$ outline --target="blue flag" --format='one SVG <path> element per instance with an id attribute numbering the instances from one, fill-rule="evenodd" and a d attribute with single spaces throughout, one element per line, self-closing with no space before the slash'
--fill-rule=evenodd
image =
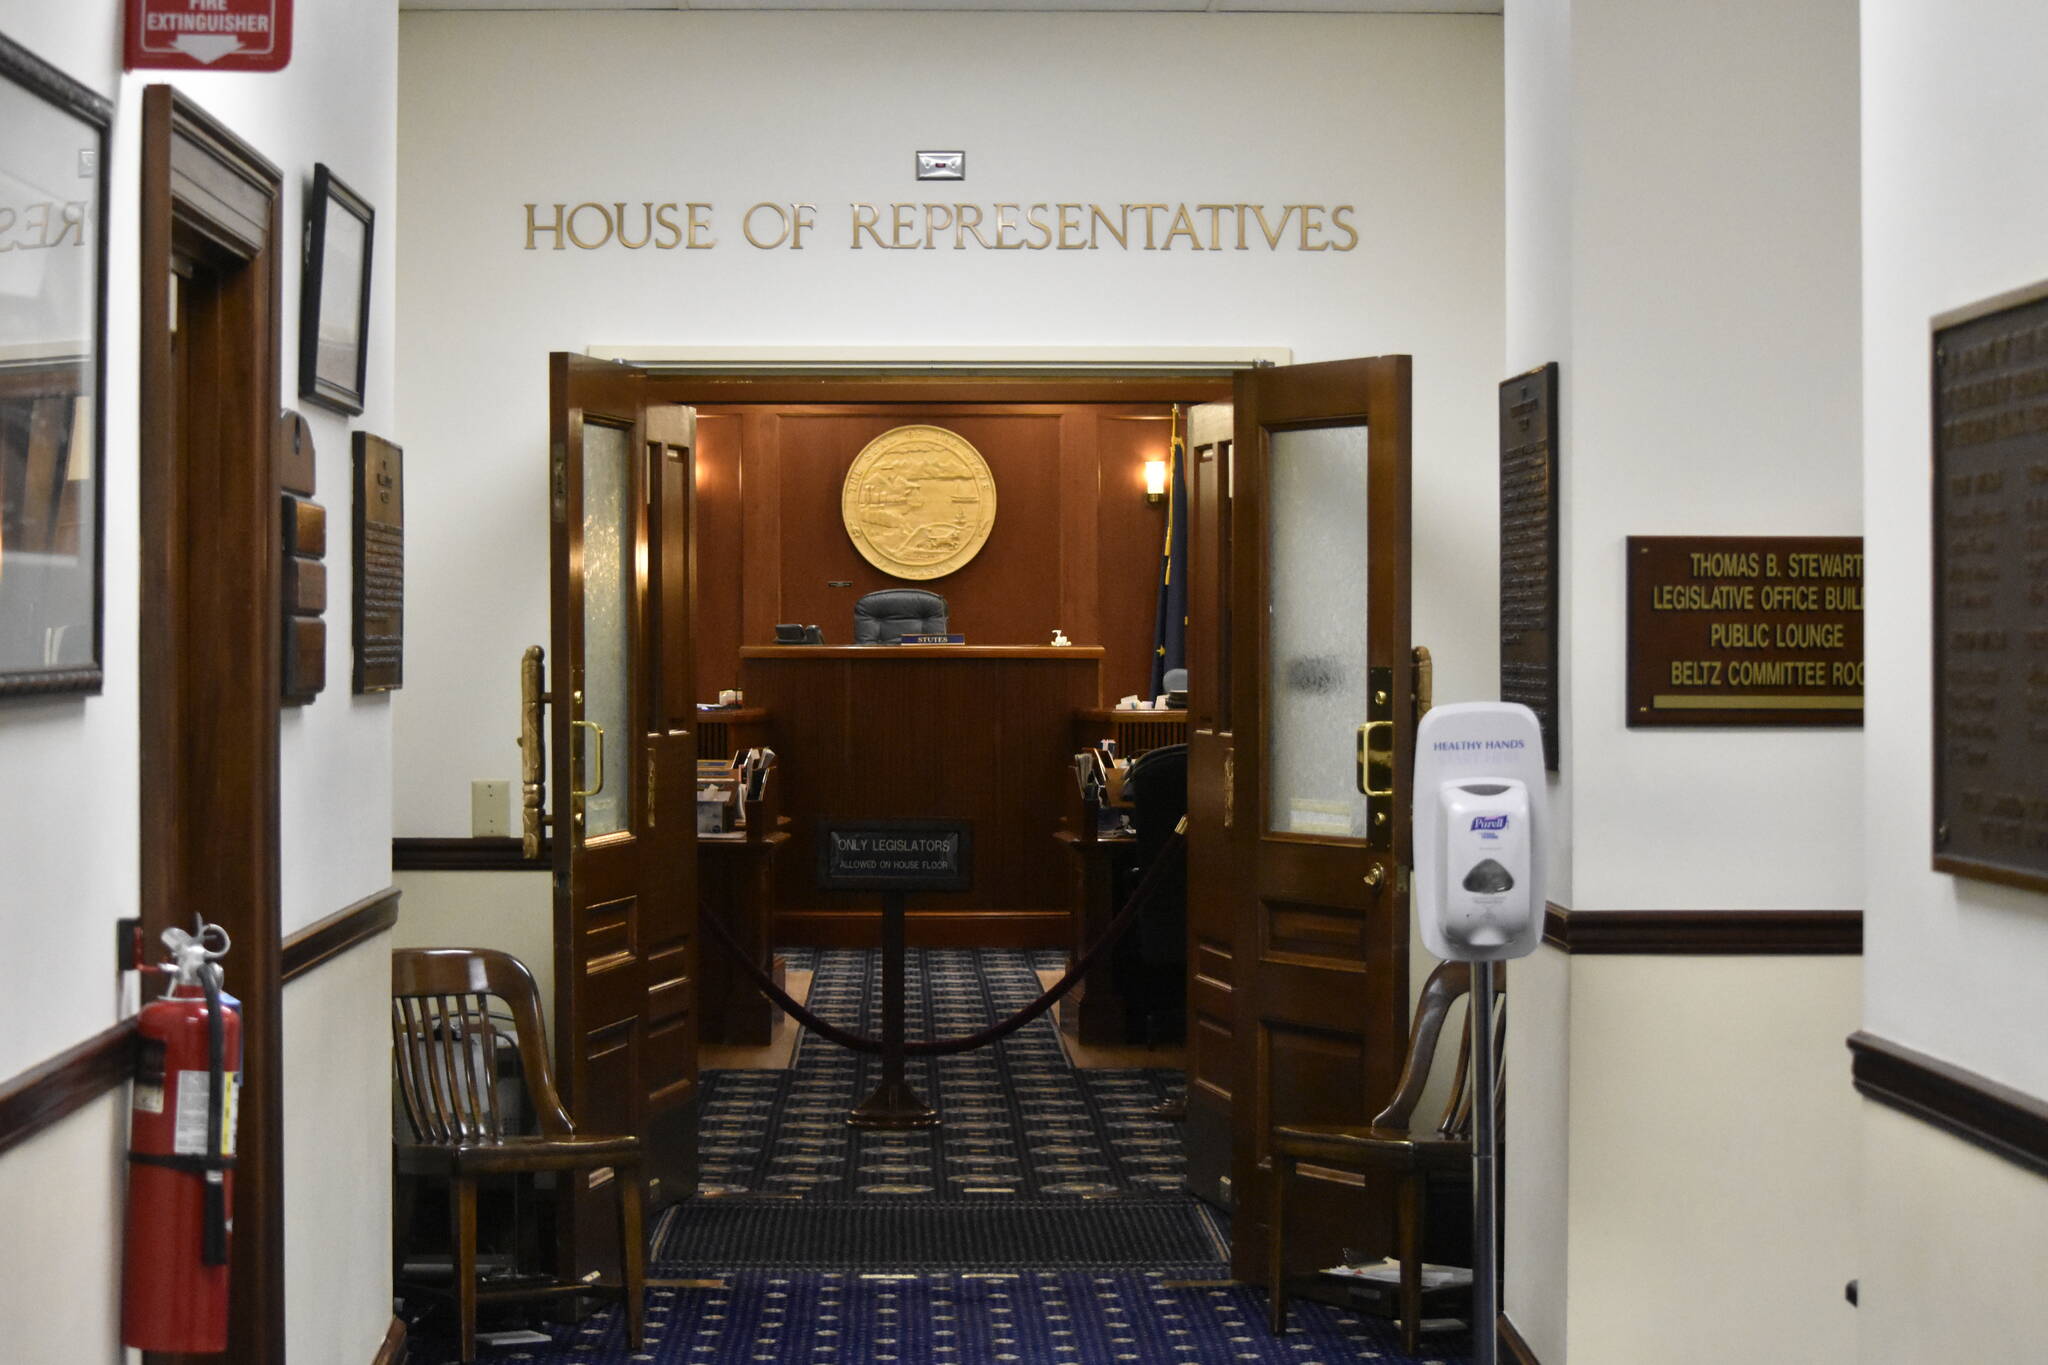
<path id="1" fill-rule="evenodd" d="M 1167 670 L 1185 668 L 1185 640 L 1188 614 L 1187 553 L 1188 515 L 1184 444 L 1178 432 L 1178 408 L 1175 410 L 1175 430 L 1170 444 L 1168 516 L 1157 599 L 1154 646 L 1149 696 L 1153 698 L 1168 690 L 1163 679 Z"/>

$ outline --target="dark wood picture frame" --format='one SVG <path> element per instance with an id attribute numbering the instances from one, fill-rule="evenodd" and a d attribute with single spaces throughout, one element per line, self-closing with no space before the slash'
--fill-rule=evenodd
<path id="1" fill-rule="evenodd" d="M 306 218 L 299 333 L 299 391 L 302 398 L 351 415 L 363 412 L 371 297 L 375 210 L 322 163 L 317 163 Z M 360 251 L 355 251 L 354 233 L 360 230 Z"/>
<path id="2" fill-rule="evenodd" d="M 78 142 L 51 147 L 51 130 L 6 116 L 0 124 L 0 176 L 52 196 L 11 213 L 0 237 L 9 251 L 81 252 L 91 277 L 74 302 L 84 304 L 87 355 L 35 355 L 42 345 L 73 340 L 0 331 L 0 340 L 32 358 L 0 362 L 0 697 L 101 690 L 103 675 L 103 569 L 108 170 L 112 103 L 0 34 L 0 85 L 10 85 L 43 104 L 54 118 L 80 124 Z M 91 200 L 59 197 L 89 184 Z M 62 284 L 66 271 L 51 267 L 43 275 Z M 81 436 L 90 441 L 90 452 L 74 449 Z M 34 309 L 16 308 L 13 315 L 27 319 Z"/>

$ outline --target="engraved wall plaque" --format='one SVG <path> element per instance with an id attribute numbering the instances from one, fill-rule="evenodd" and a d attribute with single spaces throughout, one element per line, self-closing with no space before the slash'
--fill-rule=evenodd
<path id="1" fill-rule="evenodd" d="M 955 572 L 972 560 L 990 535 L 996 515 L 996 488 L 988 465 L 971 443 L 956 433 L 937 426 L 915 425 L 895 428 L 875 438 L 854 458 L 842 490 L 842 517 L 848 533 L 865 560 L 884 572 L 903 579 L 930 580 Z"/>
<path id="2" fill-rule="evenodd" d="M 1863 714 L 1862 542 L 1860 537 L 1678 537 L 1628 537 L 1628 650 L 1627 725 L 1632 726 L 1860 726 Z"/>
<path id="3" fill-rule="evenodd" d="M 2048 891 L 2048 284 L 1935 319 L 1932 350 L 1933 522 L 1933 866 L 1937 871 Z"/>
<path id="4" fill-rule="evenodd" d="M 1526 705 L 1536 714 L 1543 740 L 1546 769 L 1559 769 L 1558 718 L 1558 364 L 1554 361 L 1499 385 L 1499 472 L 1500 494 L 1499 563 L 1500 700 Z"/>
<path id="5" fill-rule="evenodd" d="M 394 690 L 402 686 L 403 646 L 404 562 L 402 449 L 389 441 L 363 432 L 354 433 L 355 506 L 354 531 L 353 690 L 358 693 Z"/>

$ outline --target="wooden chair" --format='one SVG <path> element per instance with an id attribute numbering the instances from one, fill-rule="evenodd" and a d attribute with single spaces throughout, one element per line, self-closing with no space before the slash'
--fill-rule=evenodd
<path id="1" fill-rule="evenodd" d="M 1422 1241 L 1425 1224 L 1427 1183 L 1432 1174 L 1470 1177 L 1472 1156 L 1471 1020 L 1468 1014 L 1444 1111 L 1434 1128 L 1417 1134 L 1412 1127 L 1413 1114 L 1430 1077 L 1441 1033 L 1452 1005 L 1472 989 L 1469 964 L 1446 961 L 1433 970 L 1421 994 L 1396 1095 L 1368 1126 L 1322 1125 L 1278 1125 L 1270 1133 L 1272 1173 L 1269 1215 L 1269 1307 L 1271 1328 L 1277 1335 L 1287 1330 L 1284 1223 L 1286 1186 L 1300 1163 L 1395 1177 L 1397 1184 L 1397 1258 L 1401 1266 L 1398 1297 L 1404 1349 L 1411 1356 L 1420 1350 Z M 1503 1000 L 1495 1009 L 1496 1061 L 1506 1022 Z M 1496 1000 L 1504 996 L 1504 971 L 1498 964 L 1494 974 Z M 1494 1079 L 1496 1098 L 1501 1091 L 1498 1072 Z M 1474 1324 L 1474 1331 L 1490 1330 L 1490 1325 Z"/>
<path id="2" fill-rule="evenodd" d="M 394 1146 L 397 1172 L 449 1180 L 461 1361 L 474 1359 L 478 1301 L 587 1293 L 594 1286 L 570 1279 L 485 1291 L 477 1280 L 477 1189 L 479 1178 L 542 1172 L 582 1173 L 609 1166 L 620 1202 L 622 1291 L 631 1346 L 637 1351 L 643 1343 L 644 1287 L 643 1197 L 639 1138 L 579 1135 L 560 1102 L 548 1058 L 537 990 L 528 968 L 513 956 L 489 949 L 394 949 L 392 967 L 394 1063 L 403 1104 L 418 1141 Z M 526 1089 L 537 1118 L 538 1134 L 508 1134 L 500 1112 L 497 1059 L 501 1035 L 491 1013 L 490 996 L 509 1006 Z"/>

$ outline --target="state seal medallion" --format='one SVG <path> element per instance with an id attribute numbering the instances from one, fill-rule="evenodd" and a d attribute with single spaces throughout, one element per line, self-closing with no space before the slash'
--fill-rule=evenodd
<path id="1" fill-rule="evenodd" d="M 903 579 L 930 580 L 953 573 L 971 561 L 990 535 L 996 514 L 996 488 L 987 463 L 967 440 L 946 428 L 912 424 L 887 431 L 868 443 L 852 462 L 842 490 L 842 517 L 850 538 L 865 559 L 883 572 Z"/>

